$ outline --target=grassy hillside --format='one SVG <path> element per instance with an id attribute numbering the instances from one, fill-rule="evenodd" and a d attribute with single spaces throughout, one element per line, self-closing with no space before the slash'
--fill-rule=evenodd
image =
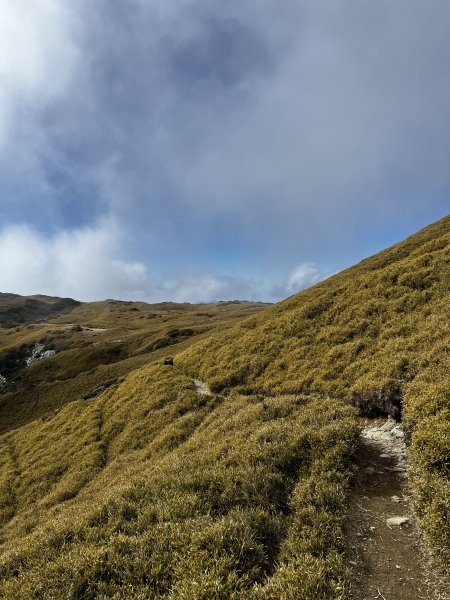
<path id="1" fill-rule="evenodd" d="M 403 420 L 410 436 L 414 486 L 418 514 L 439 562 L 447 570 L 450 564 L 450 292 L 450 217 L 446 217 L 399 244 L 245 321 L 230 331 L 199 344 L 177 358 L 177 362 L 185 371 L 201 376 L 217 392 L 276 396 L 282 394 L 311 394 L 328 395 L 356 406 L 363 415 L 389 414 Z"/>
<path id="2" fill-rule="evenodd" d="M 265 400 L 255 397 L 202 396 L 196 393 L 192 381 L 169 366 L 149 365 L 128 376 L 124 382 L 92 400 L 72 402 L 50 421 L 33 423 L 3 436 L 1 498 L 3 520 L 0 594 L 8 598 L 281 598 L 280 592 L 291 585 L 306 598 L 347 598 L 341 558 L 338 551 L 347 467 L 356 429 L 353 411 L 328 399 L 293 397 Z"/>
<path id="3" fill-rule="evenodd" d="M 449 327 L 450 221 L 448 217 L 392 248 L 284 302 L 242 320 L 243 315 L 261 307 L 221 303 L 207 308 L 163 306 L 159 317 L 156 307 L 110 303 L 83 306 L 45 326 L 38 336 L 53 335 L 58 341 L 57 354 L 18 371 L 9 384 L 19 386 L 3 394 L 5 413 L 15 425 L 0 436 L 0 597 L 15 599 L 142 599 L 347 600 L 351 595 L 343 553 L 346 500 L 357 436 L 357 415 L 391 414 L 404 420 L 411 438 L 412 476 L 419 518 L 442 569 L 449 567 L 450 462 Z M 34 387 L 57 412 L 21 403 L 26 378 L 33 376 Z M 4 352 L 39 340 L 33 327 L 14 329 L 9 347 L 3 337 Z M 198 394 L 193 378 L 200 378 L 211 384 L 213 395 Z M 119 349 L 114 362 L 103 356 L 111 346 Z M 169 353 L 174 357 L 174 366 L 162 362 Z M 94 384 L 109 383 L 98 392 L 89 387 Z M 15 403 L 23 424 L 15 420 Z M 67 382 L 79 382 L 72 391 Z M 182 329 L 196 332 L 180 335 Z"/>
<path id="4" fill-rule="evenodd" d="M 57 410 L 66 403 L 94 393 L 101 387 L 121 378 L 134 369 L 153 361 L 162 359 L 215 331 L 230 325 L 264 308 L 265 304 L 244 302 L 225 302 L 209 305 L 197 305 L 165 303 L 153 304 L 112 301 L 76 304 L 76 308 L 42 322 L 32 323 L 33 311 L 24 315 L 29 325 L 0 329 L 0 376 L 7 380 L 0 387 L 0 433 Z M 37 346 L 54 355 L 27 365 L 27 360 Z M 10 295 L 0 295 L 0 318 L 11 309 Z M 26 298 L 14 297 L 14 305 L 26 303 Z"/>
<path id="5" fill-rule="evenodd" d="M 71 310 L 80 303 L 70 298 L 57 298 L 40 295 L 25 297 L 14 294 L 0 293 L 0 327 L 11 327 L 45 320 Z"/>

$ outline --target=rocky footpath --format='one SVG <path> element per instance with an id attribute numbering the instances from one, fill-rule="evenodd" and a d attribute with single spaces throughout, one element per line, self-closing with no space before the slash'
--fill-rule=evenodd
<path id="1" fill-rule="evenodd" d="M 382 599 L 389 600 L 443 600 L 447 597 L 437 591 L 434 580 L 428 571 L 418 532 L 415 525 L 407 482 L 408 457 L 403 426 L 390 418 L 362 421 L 359 446 L 358 469 L 350 499 L 349 520 L 347 528 L 348 550 L 348 562 L 352 571 L 356 600 Z"/>

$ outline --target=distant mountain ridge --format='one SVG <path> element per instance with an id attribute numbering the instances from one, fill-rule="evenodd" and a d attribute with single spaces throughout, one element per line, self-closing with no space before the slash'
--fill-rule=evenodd
<path id="1" fill-rule="evenodd" d="M 62 298 L 40 295 L 26 296 L 22 296 L 15 294 L 0 292 L 0 327 L 8 328 L 46 320 L 74 308 L 81 303 L 70 298 Z"/>
<path id="2" fill-rule="evenodd" d="M 81 303 L 73 300 L 41 296 L 24 297 L 12 294 L 0 294 L 0 337 L 0 433 L 56 410 L 68 402 L 87 395 L 105 383 L 124 376 L 132 370 L 152 361 L 159 360 L 193 343 L 210 332 L 231 324 L 265 308 L 265 303 L 239 302 L 198 305 L 167 302 L 154 304 L 114 300 Z M 33 355 L 44 360 L 28 362 Z"/>

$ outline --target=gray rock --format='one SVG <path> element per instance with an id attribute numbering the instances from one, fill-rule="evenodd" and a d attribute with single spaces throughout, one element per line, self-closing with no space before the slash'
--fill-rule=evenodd
<path id="1" fill-rule="evenodd" d="M 397 428 L 396 429 L 392 431 L 393 435 L 398 439 L 403 439 L 404 437 L 404 433 L 401 429 Z"/>
<path id="2" fill-rule="evenodd" d="M 395 526 L 401 527 L 403 525 L 409 522 L 409 517 L 403 516 L 399 516 L 397 517 L 392 517 L 387 519 L 386 523 L 388 527 Z"/>

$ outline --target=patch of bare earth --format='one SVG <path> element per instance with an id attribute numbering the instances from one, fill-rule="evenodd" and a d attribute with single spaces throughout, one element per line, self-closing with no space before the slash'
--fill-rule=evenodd
<path id="1" fill-rule="evenodd" d="M 349 517 L 347 528 L 348 560 L 352 570 L 356 600 L 448 600 L 448 596 L 438 590 L 436 579 L 429 573 L 417 530 L 415 526 L 407 483 L 407 453 L 402 426 L 392 419 L 384 420 L 364 421 L 360 436 L 358 470 L 350 498 Z"/>

